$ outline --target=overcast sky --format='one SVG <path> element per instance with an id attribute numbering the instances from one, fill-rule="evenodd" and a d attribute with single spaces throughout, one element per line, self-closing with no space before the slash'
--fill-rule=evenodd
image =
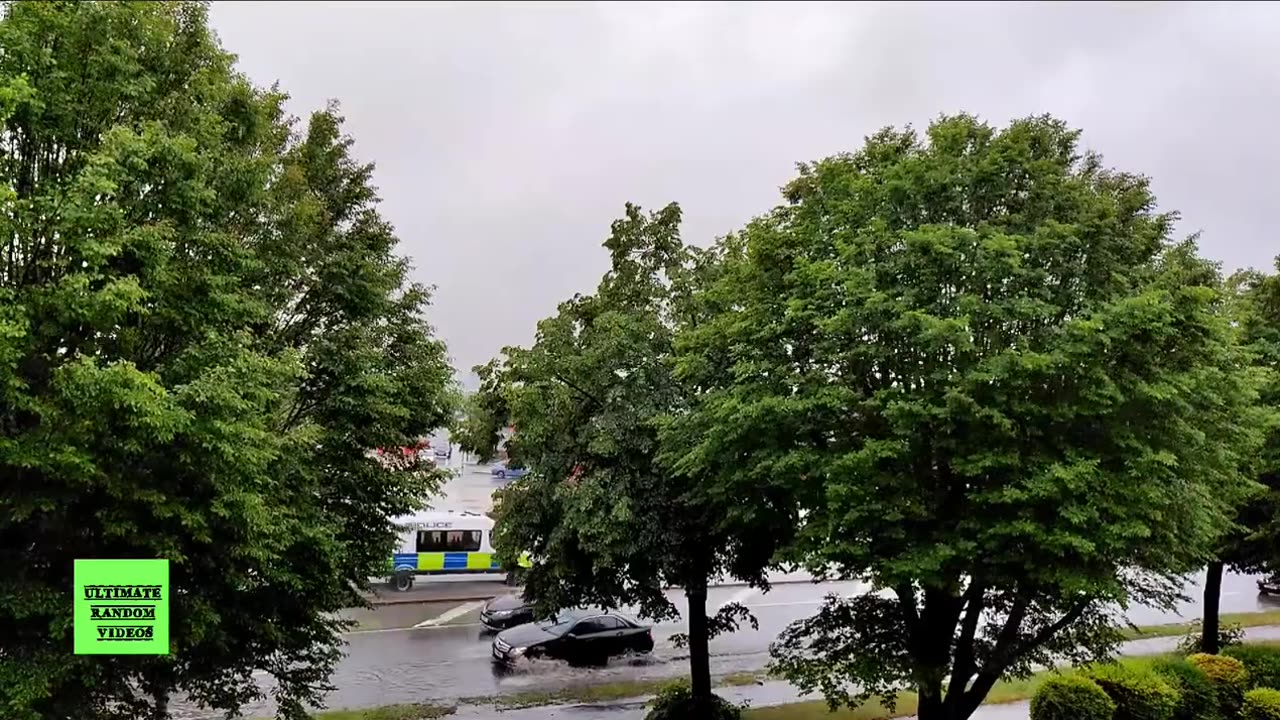
<path id="1" fill-rule="evenodd" d="M 685 208 L 685 238 L 704 245 L 773 205 L 796 163 L 855 148 L 879 126 L 925 123 L 940 112 L 970 111 L 996 124 L 1028 114 L 1052 113 L 1085 130 L 1085 145 L 1102 152 L 1110 165 L 1151 175 L 1163 207 L 1183 212 L 1182 232 L 1203 230 L 1202 251 L 1228 267 L 1269 266 L 1280 247 L 1273 225 L 1280 187 L 1280 3 L 1236 3 L 649 3 L 215 2 L 211 18 L 224 44 L 258 84 L 280 81 L 298 116 L 338 98 L 361 159 L 375 161 L 385 216 L 394 223 L 419 280 L 437 286 L 431 317 L 461 371 L 487 360 L 504 345 L 529 343 L 536 322 L 572 293 L 593 288 L 608 259 L 600 245 L 627 200 L 652 208 L 676 200 Z"/>

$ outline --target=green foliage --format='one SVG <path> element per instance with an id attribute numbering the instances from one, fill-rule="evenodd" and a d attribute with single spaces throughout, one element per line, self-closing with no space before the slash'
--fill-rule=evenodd
<path id="1" fill-rule="evenodd" d="M 481 462 L 490 462 L 496 455 L 501 443 L 501 434 L 511 413 L 507 407 L 501 382 L 500 366 L 493 362 L 473 368 L 481 382 L 480 389 L 463 400 L 461 418 L 450 428 L 451 440 L 457 442 L 462 450 L 476 455 Z"/>
<path id="2" fill-rule="evenodd" d="M 216 44 L 201 3 L 7 3 L 0 30 L 0 447 L 0 715 L 9 720 L 162 717 L 174 691 L 212 708 L 233 711 L 262 694 L 254 671 L 265 670 L 282 716 L 303 719 L 341 654 L 336 611 L 362 602 L 356 589 L 383 570 L 394 533 L 388 517 L 410 510 L 439 480 L 425 468 L 384 468 L 365 455 L 373 447 L 402 445 L 444 423 L 450 372 L 443 348 L 422 318 L 428 294 L 407 281 L 407 264 L 394 253 L 396 238 L 377 210 L 368 167 L 353 160 L 335 107 L 314 115 L 304 128 L 285 120 L 280 93 L 253 88 Z M 171 656 L 103 658 L 70 655 L 72 560 L 89 557 L 165 557 L 171 561 Z"/>
<path id="3" fill-rule="evenodd" d="M 694 718 L 701 720 L 739 720 L 742 716 L 742 709 L 717 695 L 712 695 L 710 700 L 711 708 L 699 707 L 688 682 L 683 680 L 669 683 L 660 690 L 650 705 L 650 711 L 645 715 L 646 720 L 690 720 Z"/>
<path id="4" fill-rule="evenodd" d="M 1219 625 L 1218 632 L 1218 648 L 1228 648 L 1240 645 L 1244 638 L 1244 627 L 1238 623 L 1228 623 Z M 1203 651 L 1203 635 L 1200 627 L 1191 627 L 1177 645 L 1177 651 L 1184 654 L 1191 654 Z"/>
<path id="5" fill-rule="evenodd" d="M 1243 664 L 1248 676 L 1248 686 L 1252 688 L 1266 687 L 1280 689 L 1280 647 L 1269 645 L 1240 645 L 1226 648 L 1222 654 L 1228 657 L 1238 660 Z"/>
<path id="6" fill-rule="evenodd" d="M 1241 707 L 1244 694 L 1249 686 L 1248 673 L 1244 664 L 1239 660 L 1231 657 L 1199 653 L 1188 656 L 1187 660 L 1202 671 L 1214 686 L 1218 699 L 1220 709 L 1225 717 L 1234 717 Z"/>
<path id="7" fill-rule="evenodd" d="M 694 291 L 713 268 L 707 257 L 680 241 L 680 208 L 673 204 L 649 214 L 630 204 L 605 243 L 612 265 L 593 294 L 575 296 L 538 324 L 535 342 L 528 348 L 507 348 L 503 360 L 483 370 L 486 383 L 480 393 L 485 408 L 503 408 L 516 433 L 508 442 L 508 453 L 531 472 L 498 492 L 495 545 L 506 561 L 527 550 L 534 560 L 525 577 L 525 594 L 546 611 L 583 604 L 637 606 L 646 618 L 673 618 L 677 612 L 662 588 L 683 587 L 688 597 L 689 644 L 695 691 L 710 693 L 706 639 L 749 618 L 744 608 L 735 604 L 707 618 L 706 591 L 708 579 L 725 573 L 759 586 L 779 544 L 789 536 L 791 513 L 756 503 L 762 511 L 750 517 L 730 512 L 758 502 L 758 493 L 719 494 L 698 475 L 667 461 L 671 438 L 662 432 L 669 417 L 683 413 L 694 390 L 674 377 L 673 341 L 679 329 L 697 321 L 702 308 Z"/>
<path id="8" fill-rule="evenodd" d="M 1280 690 L 1269 688 L 1255 688 L 1244 695 L 1240 716 L 1241 720 L 1280 720 Z"/>
<path id="9" fill-rule="evenodd" d="M 1054 676 L 1047 680 L 1037 689 L 1030 702 L 1030 720 L 1112 720 L 1117 707 L 1104 690 L 1093 680 L 1079 675 Z"/>
<path id="10" fill-rule="evenodd" d="M 906 682 L 920 691 L 923 716 L 968 716 L 998 679 L 1065 656 L 1077 661 L 1106 655 L 1118 639 L 1108 609 L 1114 601 L 1172 605 L 1182 576 L 1204 566 L 1241 498 L 1253 489 L 1248 468 L 1261 441 L 1264 414 L 1255 404 L 1261 377 L 1235 342 L 1215 268 L 1169 236 L 1173 216 L 1159 213 L 1145 177 L 1106 169 L 1098 156 L 1081 151 L 1078 132 L 1049 117 L 1028 118 L 998 129 L 965 115 L 939 118 L 923 132 L 888 129 L 869 137 L 862 149 L 805 165 L 783 192 L 787 202 L 721 243 L 722 277 L 705 295 L 713 314 L 680 336 L 679 378 L 702 389 L 693 408 L 674 422 L 688 443 L 681 468 L 704 474 L 720 495 L 770 495 L 778 506 L 804 508 L 800 537 L 789 556 L 816 571 L 869 580 L 892 593 L 895 612 L 824 611 L 830 621 L 802 622 L 781 638 L 774 652 L 776 667 L 804 690 L 820 690 L 836 704 L 894 692 Z M 894 660 L 875 664 L 859 661 L 875 651 Z M 758 513 L 750 502 L 729 513 Z"/>
<path id="11" fill-rule="evenodd" d="M 1173 720 L 1215 720 L 1220 717 L 1219 704 L 1216 692 L 1213 685 L 1204 672 L 1184 659 L 1162 660 L 1155 663 L 1152 669 L 1178 691 L 1179 701 Z"/>
<path id="12" fill-rule="evenodd" d="M 1153 672 L 1119 664 L 1109 663 L 1088 668 L 1086 674 L 1100 686 L 1116 705 L 1114 720 L 1172 720 L 1179 705 L 1180 698 L 1177 690 Z"/>

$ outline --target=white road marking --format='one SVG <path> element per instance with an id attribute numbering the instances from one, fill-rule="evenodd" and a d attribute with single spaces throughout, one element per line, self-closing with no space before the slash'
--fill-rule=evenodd
<path id="1" fill-rule="evenodd" d="M 483 607 L 487 601 L 478 601 L 476 602 L 457 606 L 436 617 L 418 623 L 413 626 L 415 628 L 422 628 L 439 626 L 447 622 Z"/>
<path id="2" fill-rule="evenodd" d="M 727 606 L 736 603 L 744 603 L 748 599 L 759 592 L 758 588 L 746 587 L 735 593 L 717 606 L 716 611 L 717 612 Z"/>
<path id="3" fill-rule="evenodd" d="M 872 590 L 872 586 L 868 583 L 860 581 L 854 581 L 854 591 L 845 595 L 845 599 L 852 599 L 852 598 L 867 594 Z"/>
<path id="4" fill-rule="evenodd" d="M 795 601 L 768 603 L 755 603 L 747 605 L 748 609 L 761 608 L 786 607 L 791 606 L 814 606 L 823 604 L 826 599 L 815 599 L 817 600 Z"/>

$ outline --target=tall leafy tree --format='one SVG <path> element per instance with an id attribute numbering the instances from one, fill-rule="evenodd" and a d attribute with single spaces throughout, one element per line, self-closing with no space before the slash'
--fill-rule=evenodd
<path id="1" fill-rule="evenodd" d="M 774 647 L 776 667 L 803 689 L 820 689 L 832 703 L 891 697 L 904 686 L 916 690 L 921 720 L 966 719 L 1001 677 L 1028 673 L 1033 665 L 1063 655 L 1079 660 L 1107 653 L 1116 641 L 1112 603 L 1171 603 L 1182 576 L 1205 566 L 1250 481 L 1242 471 L 1261 441 L 1258 378 L 1232 338 L 1215 272 L 1187 243 L 1169 242 L 1172 215 L 1159 213 L 1145 178 L 1104 168 L 1099 156 L 1079 150 L 1079 133 L 1050 117 L 1028 118 L 999 129 L 964 115 L 939 118 L 924 133 L 886 128 L 855 152 L 804 165 L 784 191 L 787 203 L 752 223 L 732 244 L 716 293 L 722 313 L 688 330 L 682 342 L 682 379 L 704 389 L 685 421 L 700 434 L 688 458 L 727 495 L 755 491 L 762 478 L 789 491 L 804 515 L 793 555 L 815 571 L 870 581 L 878 593 L 829 602 L 818 615 L 789 627 Z"/>
<path id="2" fill-rule="evenodd" d="M 495 544 L 509 559 L 526 550 L 534 562 L 525 575 L 525 592 L 544 612 L 581 605 L 636 606 L 647 618 L 677 618 L 677 609 L 662 591 L 669 585 L 683 589 L 687 599 L 688 640 L 695 711 L 707 712 L 712 701 L 708 640 L 717 633 L 735 627 L 747 614 L 737 605 L 708 616 L 707 587 L 710 580 L 725 573 L 762 587 L 777 539 L 788 536 L 788 513 L 759 513 L 751 526 L 727 524 L 726 505 L 754 503 L 756 494 L 725 497 L 706 492 L 699 478 L 666 463 L 662 430 L 671 417 L 687 410 L 691 391 L 673 376 L 673 340 L 677 329 L 697 321 L 702 311 L 693 289 L 716 267 L 712 259 L 683 244 L 679 235 L 680 209 L 674 204 L 648 215 L 630 204 L 606 243 L 612 266 L 593 295 L 579 295 L 559 305 L 557 314 L 540 322 L 532 347 L 506 349 L 499 385 L 487 385 L 503 397 L 489 406 L 505 408 L 516 431 L 510 443 L 510 454 L 532 472 L 499 492 Z"/>
<path id="3" fill-rule="evenodd" d="M 1266 372 L 1266 381 L 1261 394 L 1261 403 L 1273 413 L 1265 429 L 1266 439 L 1261 453 L 1252 465 L 1257 469 L 1259 486 L 1243 503 L 1237 511 L 1236 524 L 1226 536 L 1216 557 L 1208 564 L 1203 591 L 1203 612 L 1200 650 L 1215 654 L 1221 647 L 1220 620 L 1221 583 L 1226 567 L 1240 572 L 1273 574 L 1280 571 L 1280 438 L 1277 434 L 1276 413 L 1280 411 L 1280 329 L 1280 277 L 1250 270 L 1234 273 L 1226 282 L 1232 317 L 1241 341 L 1251 351 L 1255 363 Z"/>
<path id="4" fill-rule="evenodd" d="M 492 362 L 472 368 L 480 381 L 479 389 L 463 401 L 461 415 L 451 429 L 451 438 L 465 452 L 473 454 L 482 462 L 489 462 L 495 457 L 502 440 L 502 432 L 507 423 L 509 412 L 501 386 L 502 378 L 500 363 Z"/>
<path id="5" fill-rule="evenodd" d="M 0 716 L 22 720 L 164 717 L 176 691 L 215 709 L 234 710 L 262 694 L 252 672 L 268 671 L 281 715 L 302 719 L 306 703 L 318 701 L 340 650 L 334 611 L 361 602 L 356 588 L 383 570 L 393 532 L 388 518 L 419 503 L 438 479 L 430 473 L 385 468 L 365 456 L 371 447 L 399 445 L 444 423 L 449 372 L 443 349 L 422 318 L 427 292 L 407 282 L 405 262 L 394 255 L 395 235 L 377 213 L 369 167 L 353 161 L 333 107 L 297 133 L 281 112 L 282 94 L 253 88 L 212 39 L 203 3 L 8 3 L 0 28 L 0 420 Z M 71 576 L 74 558 L 167 557 L 171 564 L 171 655 L 167 657 L 98 657 L 71 654 Z"/>

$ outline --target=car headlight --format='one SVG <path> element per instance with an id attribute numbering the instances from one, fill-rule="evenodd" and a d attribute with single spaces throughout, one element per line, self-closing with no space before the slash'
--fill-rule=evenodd
<path id="1" fill-rule="evenodd" d="M 528 648 L 522 647 L 514 647 L 509 653 L 511 657 L 520 657 L 524 655 L 527 649 Z"/>

